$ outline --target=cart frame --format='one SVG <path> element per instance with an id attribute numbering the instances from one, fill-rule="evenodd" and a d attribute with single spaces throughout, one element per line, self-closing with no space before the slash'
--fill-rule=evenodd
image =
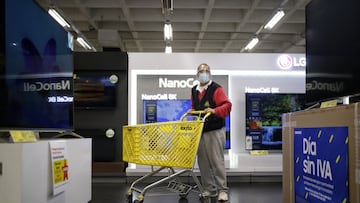
<path id="1" fill-rule="evenodd" d="M 159 166 L 159 168 L 133 181 L 127 192 L 126 197 L 127 202 L 132 202 L 133 198 L 133 191 L 139 193 L 135 198 L 134 203 L 143 202 L 146 194 L 149 190 L 161 184 L 168 182 L 168 189 L 179 194 L 180 198 L 186 198 L 190 191 L 194 190 L 199 193 L 200 200 L 206 200 L 207 197 L 202 196 L 204 190 L 199 180 L 193 171 L 198 147 L 204 124 L 207 118 L 210 114 L 203 111 L 189 111 L 183 115 L 179 121 L 173 122 L 165 122 L 127 126 L 123 126 L 123 159 L 128 162 L 145 165 L 155 166 Z M 146 179 L 159 173 L 168 168 L 168 175 L 152 183 L 147 185 L 143 189 L 134 187 Z M 179 176 L 186 173 L 190 174 L 195 184 L 194 186 L 182 183 Z M 175 167 L 181 170 L 175 171 Z M 193 119 L 188 121 L 189 116 Z"/>

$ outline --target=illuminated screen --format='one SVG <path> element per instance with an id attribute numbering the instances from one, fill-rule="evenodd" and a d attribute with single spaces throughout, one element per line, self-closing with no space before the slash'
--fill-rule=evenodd
<path id="1" fill-rule="evenodd" d="M 34 1 L 30 0 L 5 0 L 5 42 L 2 48 L 5 53 L 5 65 L 1 67 L 0 74 L 1 82 L 0 97 L 2 101 L 0 108 L 0 129 L 26 129 L 61 130 L 72 129 L 73 125 L 73 84 L 72 73 L 73 69 L 72 38 L 55 20 Z"/>
<path id="2" fill-rule="evenodd" d="M 116 83 L 112 83 L 109 78 L 110 78 L 111 74 L 91 73 L 78 73 L 74 75 L 74 98 L 75 108 L 80 109 L 97 109 L 116 108 Z"/>
<path id="3" fill-rule="evenodd" d="M 181 100 L 143 100 L 143 123 L 165 122 L 168 121 L 179 121 L 184 114 L 191 108 L 191 100 L 187 99 Z M 225 118 L 226 138 L 225 149 L 230 149 L 230 116 Z"/>
<path id="4" fill-rule="evenodd" d="M 290 112 L 298 111 L 304 109 L 305 105 L 305 94 L 288 94 L 246 93 L 246 137 L 250 137 L 252 141 L 252 150 L 259 150 L 282 149 L 282 114 Z"/>

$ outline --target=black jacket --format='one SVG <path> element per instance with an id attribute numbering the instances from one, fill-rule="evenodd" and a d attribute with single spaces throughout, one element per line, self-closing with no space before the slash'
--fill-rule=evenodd
<path id="1" fill-rule="evenodd" d="M 211 108 L 215 108 L 217 106 L 216 105 L 213 99 L 214 93 L 216 89 L 220 87 L 220 85 L 214 82 L 212 82 L 208 87 L 205 93 L 205 94 L 201 100 L 199 100 L 199 93 L 196 89 L 197 85 L 192 88 L 192 103 L 195 111 L 196 110 L 203 110 L 209 107 Z M 210 131 L 220 129 L 225 126 L 225 119 L 218 117 L 214 115 L 212 115 L 207 118 L 207 120 L 204 125 L 203 132 L 207 132 Z"/>

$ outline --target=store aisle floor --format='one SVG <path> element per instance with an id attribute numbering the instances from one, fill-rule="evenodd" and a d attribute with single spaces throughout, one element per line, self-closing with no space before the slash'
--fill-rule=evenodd
<path id="1" fill-rule="evenodd" d="M 267 182 L 264 183 L 260 182 L 255 182 L 251 183 L 247 182 L 243 182 L 239 183 L 229 183 L 229 199 L 228 203 L 282 203 L 282 182 L 273 182 L 275 183 Z M 92 188 L 92 199 L 89 203 L 125 203 L 125 196 L 126 192 L 130 185 L 129 183 L 93 183 Z M 159 187 L 148 191 L 145 196 L 144 203 L 200 203 L 197 192 L 190 192 L 186 199 L 180 199 L 178 195 L 174 193 L 169 192 L 167 189 Z M 218 202 L 216 198 L 211 199 L 211 203 L 215 203 Z"/>

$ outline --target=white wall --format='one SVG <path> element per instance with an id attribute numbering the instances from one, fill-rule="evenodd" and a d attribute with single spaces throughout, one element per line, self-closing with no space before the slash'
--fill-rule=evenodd
<path id="1" fill-rule="evenodd" d="M 195 75 L 197 66 L 201 63 L 206 63 L 210 65 L 213 75 L 229 75 L 229 97 L 233 105 L 231 116 L 231 148 L 230 153 L 236 154 L 249 155 L 245 148 L 245 87 L 257 88 L 264 87 L 270 87 L 279 88 L 280 93 L 305 93 L 305 66 L 300 59 L 305 57 L 303 54 L 289 54 L 280 61 L 284 66 L 290 64 L 287 70 L 280 69 L 278 65 L 280 54 L 239 54 L 191 53 L 175 53 L 171 54 L 155 53 L 129 53 L 129 85 L 130 89 L 129 94 L 129 124 L 136 124 L 137 109 L 136 104 L 139 100 L 136 96 L 136 83 L 138 74 L 161 75 L 167 74 L 184 75 L 188 74 Z M 277 165 L 281 162 L 281 152 L 276 159 L 279 159 L 273 163 Z M 236 168 L 241 166 L 232 166 Z M 251 164 L 251 161 L 246 164 Z"/>

